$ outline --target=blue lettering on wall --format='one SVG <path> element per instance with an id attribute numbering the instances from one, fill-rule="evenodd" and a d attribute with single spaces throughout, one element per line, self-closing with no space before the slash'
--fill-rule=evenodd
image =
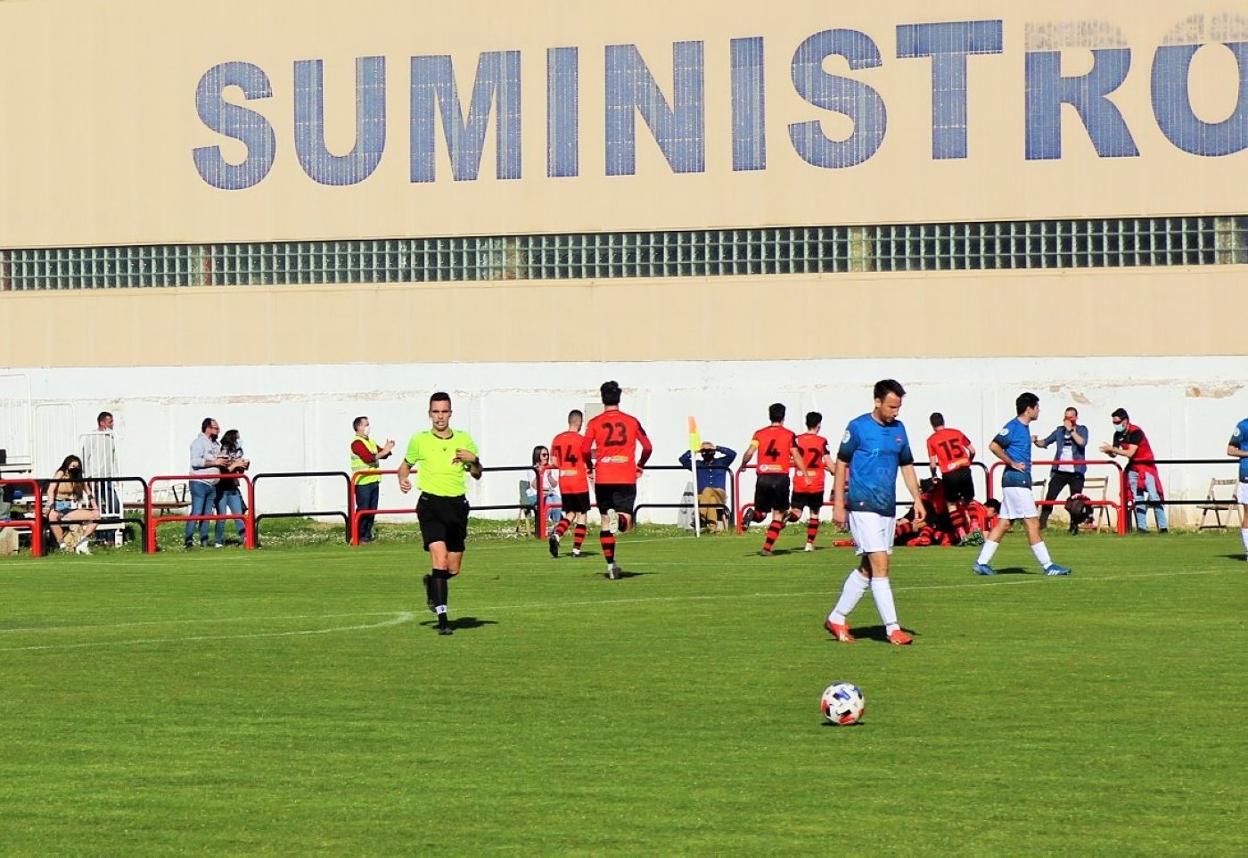
<path id="1" fill-rule="evenodd" d="M 1025 61 L 1026 143 L 1026 160 L 1060 159 L 1062 155 L 1062 135 L 1061 104 L 1066 103 L 1073 106 L 1087 130 L 1095 150 L 1100 157 L 1136 157 L 1139 152 L 1120 111 L 1107 97 L 1125 81 L 1131 65 L 1131 50 L 1127 48 L 1092 49 L 1093 67 L 1087 74 L 1076 77 L 1061 77 L 1061 51 L 1027 52 Z"/>
<path id="2" fill-rule="evenodd" d="M 319 60 L 297 61 L 294 65 L 295 148 L 299 162 L 308 176 L 320 184 L 340 186 L 357 184 L 368 178 L 379 164 L 386 145 L 386 92 L 385 57 L 357 57 L 355 73 L 355 142 L 350 152 L 340 156 L 329 153 L 325 140 L 323 62 Z"/>
<path id="3" fill-rule="evenodd" d="M 450 56 L 417 56 L 411 58 L 411 125 L 410 180 L 415 183 L 435 181 L 435 105 L 442 118 L 444 134 L 450 156 L 452 177 L 456 181 L 475 181 L 478 176 L 492 104 L 497 104 L 496 131 L 496 170 L 498 179 L 519 179 L 521 175 L 521 99 L 519 50 L 480 53 L 467 117 L 463 117 Z"/>
<path id="4" fill-rule="evenodd" d="M 547 175 L 551 177 L 574 177 L 579 175 L 579 74 L 578 47 L 560 47 L 547 50 Z"/>
<path id="5" fill-rule="evenodd" d="M 796 49 L 791 67 L 792 82 L 801 97 L 815 106 L 848 116 L 854 123 L 853 133 L 846 140 L 831 140 L 823 131 L 819 120 L 790 124 L 789 133 L 795 152 L 808 163 L 823 168 L 845 168 L 864 162 L 873 156 L 883 142 L 887 127 L 887 112 L 884 101 L 876 90 L 865 83 L 825 72 L 822 68 L 823 59 L 832 55 L 844 56 L 852 70 L 882 66 L 881 55 L 875 43 L 865 34 L 855 30 L 835 29 L 822 31 L 809 37 Z"/>
<path id="6" fill-rule="evenodd" d="M 206 183 L 219 189 L 236 190 L 252 187 L 267 176 L 273 165 L 276 153 L 276 137 L 272 126 L 264 116 L 254 111 L 225 101 L 224 90 L 232 86 L 240 88 L 246 100 L 269 98 L 273 94 L 269 80 L 263 70 L 253 64 L 241 62 L 225 62 L 212 67 L 201 78 L 196 89 L 196 108 L 201 121 L 209 128 L 221 134 L 241 141 L 247 147 L 247 155 L 240 164 L 231 164 L 226 161 L 219 146 L 195 148 L 192 153 L 196 169 Z"/>
<path id="7" fill-rule="evenodd" d="M 1196 116 L 1191 104 L 1189 75 L 1191 62 L 1201 45 L 1162 46 L 1157 50 L 1152 68 L 1151 95 L 1154 113 L 1161 131 L 1179 149 L 1192 154 L 1210 157 L 1232 154 L 1248 148 L 1248 43 L 1238 42 L 1224 44 L 1235 56 L 1238 72 L 1238 96 L 1236 106 L 1228 118 L 1220 122 L 1208 123 Z"/>
<path id="8" fill-rule="evenodd" d="M 633 175 L 636 170 L 636 146 L 635 115 L 639 112 L 672 170 L 677 173 L 696 173 L 705 171 L 703 43 L 698 40 L 673 43 L 673 98 L 670 107 L 634 44 L 607 45 L 605 51 L 606 89 L 606 171 L 608 175 Z"/>
<path id="9" fill-rule="evenodd" d="M 897 57 L 902 58 L 932 57 L 931 85 L 932 105 L 932 154 L 934 159 L 962 159 L 967 157 L 967 56 L 971 54 L 1000 54 L 1003 49 L 1003 22 L 999 20 L 929 23 L 897 26 Z"/>
<path id="10" fill-rule="evenodd" d="M 730 43 L 731 71 L 733 171 L 765 170 L 766 165 L 765 88 L 764 41 L 762 37 L 734 38 Z"/>

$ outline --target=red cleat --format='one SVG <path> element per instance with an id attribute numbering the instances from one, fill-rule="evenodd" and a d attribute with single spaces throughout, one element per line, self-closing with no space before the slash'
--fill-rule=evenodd
<path id="1" fill-rule="evenodd" d="M 901 646 L 911 645 L 913 642 L 913 638 L 902 630 L 899 629 L 888 634 L 888 638 L 889 642 L 894 645 Z"/>
<path id="2" fill-rule="evenodd" d="M 851 635 L 850 630 L 847 624 L 833 624 L 830 620 L 825 622 L 825 629 L 835 637 L 837 641 L 847 643 L 854 642 L 855 638 Z"/>

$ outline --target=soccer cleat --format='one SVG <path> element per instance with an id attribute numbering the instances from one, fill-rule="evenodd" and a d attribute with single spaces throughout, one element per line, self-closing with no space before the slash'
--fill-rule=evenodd
<path id="1" fill-rule="evenodd" d="M 1070 575 L 1072 570 L 1068 567 L 1065 567 L 1055 563 L 1052 563 L 1044 569 L 1046 576 L 1066 576 Z"/>
<path id="2" fill-rule="evenodd" d="M 617 577 L 616 572 L 616 567 L 613 563 L 609 563 L 604 574 L 608 580 L 616 580 Z"/>
<path id="3" fill-rule="evenodd" d="M 422 579 L 426 592 L 426 596 L 427 608 L 432 612 L 436 613 L 436 609 L 435 600 L 432 594 L 432 574 L 425 574 Z"/>
<path id="4" fill-rule="evenodd" d="M 985 540 L 982 530 L 974 530 L 965 536 L 961 543 L 962 545 L 969 546 L 982 546 Z"/>
<path id="5" fill-rule="evenodd" d="M 452 628 L 448 625 L 442 625 L 437 627 L 437 634 L 447 636 L 454 634 Z"/>
<path id="6" fill-rule="evenodd" d="M 758 552 L 759 556 L 764 557 L 771 557 L 775 556 L 773 551 L 765 549 L 760 549 Z"/>
<path id="7" fill-rule="evenodd" d="M 548 539 L 548 547 L 552 558 L 558 558 L 559 554 L 559 538 L 552 534 Z"/>
<path id="8" fill-rule="evenodd" d="M 219 549 L 223 548 L 223 543 L 221 542 L 215 542 L 213 546 L 214 549 Z"/>
<path id="9" fill-rule="evenodd" d="M 87 540 L 83 539 L 74 548 L 75 553 L 82 555 L 91 555 L 91 551 Z"/>
<path id="10" fill-rule="evenodd" d="M 856 640 L 852 635 L 847 624 L 835 624 L 829 620 L 825 622 L 825 629 L 835 637 L 837 641 L 846 643 L 853 642 Z"/>
<path id="11" fill-rule="evenodd" d="M 570 556 L 574 558 L 578 558 L 584 556 L 579 549 L 573 549 Z"/>
<path id="12" fill-rule="evenodd" d="M 900 629 L 889 633 L 888 638 L 890 644 L 898 646 L 904 646 L 913 644 L 913 638 L 909 635 Z"/>
<path id="13" fill-rule="evenodd" d="M 194 546 L 193 540 L 189 539 L 184 540 L 184 550 L 192 550 Z M 63 543 L 61 547 L 64 547 Z"/>
<path id="14" fill-rule="evenodd" d="M 972 567 L 972 570 L 976 575 L 989 576 L 997 575 L 995 571 L 990 565 L 976 562 Z"/>
<path id="15" fill-rule="evenodd" d="M 813 552 L 815 549 L 814 543 L 808 542 L 805 544 L 804 551 L 807 552 Z"/>

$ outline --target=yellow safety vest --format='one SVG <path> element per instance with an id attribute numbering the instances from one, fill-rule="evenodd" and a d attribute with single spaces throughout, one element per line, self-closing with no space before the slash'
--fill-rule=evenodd
<path id="1" fill-rule="evenodd" d="M 353 439 L 351 453 L 351 469 L 353 473 L 364 470 L 377 469 L 381 467 L 380 460 L 375 464 L 366 464 L 353 450 L 355 440 L 363 441 L 366 447 L 376 456 L 381 447 L 370 438 L 356 435 Z M 356 485 L 366 485 L 379 482 L 381 475 L 374 474 L 361 477 L 356 481 Z"/>

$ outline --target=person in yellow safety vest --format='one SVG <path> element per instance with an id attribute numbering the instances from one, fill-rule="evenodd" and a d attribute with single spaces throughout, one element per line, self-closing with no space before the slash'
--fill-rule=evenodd
<path id="1" fill-rule="evenodd" d="M 359 471 L 379 469 L 381 460 L 389 457 L 395 445 L 394 439 L 388 440 L 381 447 L 369 437 L 370 423 L 367 416 L 356 417 L 353 423 L 355 434 L 350 448 L 352 474 Z M 355 498 L 356 508 L 362 510 L 374 510 L 378 508 L 380 489 L 380 475 L 373 474 L 360 477 L 355 484 Z M 374 538 L 373 528 L 375 516 L 367 515 L 359 518 L 359 533 L 361 542 L 372 542 Z"/>

